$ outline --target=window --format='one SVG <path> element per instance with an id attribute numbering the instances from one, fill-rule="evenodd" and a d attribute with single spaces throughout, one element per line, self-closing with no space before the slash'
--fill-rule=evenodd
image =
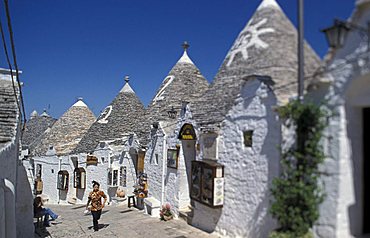
<path id="1" fill-rule="evenodd" d="M 58 178 L 57 189 L 62 190 L 68 190 L 69 176 L 69 175 L 68 171 L 64 170 L 62 170 L 58 172 Z"/>
<path id="2" fill-rule="evenodd" d="M 211 159 L 216 160 L 217 158 L 217 151 L 218 153 L 217 146 L 217 140 L 218 134 L 214 133 L 206 133 L 201 135 L 202 146 L 203 158 L 206 159 Z"/>
<path id="3" fill-rule="evenodd" d="M 74 171 L 74 188 L 86 189 L 86 172 L 84 168 L 76 168 Z"/>
<path id="4" fill-rule="evenodd" d="M 158 154 L 156 153 L 152 162 L 154 165 L 158 165 L 159 159 Z"/>
<path id="5" fill-rule="evenodd" d="M 118 169 L 113 169 L 108 171 L 107 182 L 108 186 L 113 187 L 121 186 L 126 187 L 127 185 L 127 168 L 126 166 L 122 166 Z"/>
<path id="6" fill-rule="evenodd" d="M 248 130 L 243 132 L 244 142 L 245 147 L 252 147 L 253 143 L 253 130 Z"/>
<path id="7" fill-rule="evenodd" d="M 167 167 L 168 167 L 172 168 L 177 169 L 178 165 L 178 160 L 179 150 L 177 149 L 168 149 L 167 152 Z"/>

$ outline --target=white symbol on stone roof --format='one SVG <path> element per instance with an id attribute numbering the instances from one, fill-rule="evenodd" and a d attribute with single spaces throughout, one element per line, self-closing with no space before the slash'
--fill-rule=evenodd
<path id="1" fill-rule="evenodd" d="M 165 90 L 172 82 L 175 77 L 173 76 L 169 76 L 167 77 L 163 80 L 162 85 L 164 82 L 164 85 L 161 90 L 157 93 L 153 100 L 153 103 L 157 103 L 156 102 L 164 99 L 163 93 L 164 95 Z"/>
<path id="2" fill-rule="evenodd" d="M 259 28 L 267 22 L 267 18 L 265 18 L 253 25 L 248 24 L 244 31 L 241 32 L 238 38 L 230 51 L 228 55 L 229 57 L 228 64 L 227 62 L 227 67 L 229 67 L 234 60 L 235 56 L 239 53 L 241 53 L 244 60 L 247 60 L 249 56 L 248 53 L 248 49 L 254 46 L 255 48 L 260 49 L 264 49 L 268 48 L 269 45 L 265 42 L 260 39 L 260 35 L 268 33 L 276 32 L 273 28 L 269 28 L 257 29 Z"/>
<path id="3" fill-rule="evenodd" d="M 108 105 L 100 115 L 97 121 L 99 123 L 104 124 L 108 123 L 108 120 L 107 119 L 110 115 L 112 111 L 112 107 L 110 104 L 109 107 Z"/>

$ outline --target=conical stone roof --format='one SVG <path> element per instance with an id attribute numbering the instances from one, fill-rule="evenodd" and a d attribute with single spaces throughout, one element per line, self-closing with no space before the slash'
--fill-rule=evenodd
<path id="1" fill-rule="evenodd" d="M 186 41 L 183 46 L 185 50 L 183 54 L 165 78 L 157 91 L 157 92 L 148 107 L 149 121 L 151 123 L 159 121 L 168 121 L 175 120 L 178 118 L 170 119 L 168 113 L 173 107 L 176 111 L 178 116 L 181 109 L 182 101 L 190 102 L 194 102 L 196 98 L 202 95 L 209 86 L 208 82 L 197 67 L 189 57 L 187 51 L 188 46 Z"/>
<path id="2" fill-rule="evenodd" d="M 13 89 L 11 81 L 0 78 L 0 152 L 1 152 L 10 145 L 9 144 L 15 141 L 17 132 L 17 127 L 19 123 L 20 118 L 19 117 L 19 111 L 17 107 L 16 98 L 14 94 L 14 89 Z M 0 77 L 2 76 L 0 73 Z"/>
<path id="3" fill-rule="evenodd" d="M 42 116 L 38 115 L 36 111 L 33 111 L 30 118 L 26 123 L 25 131 L 24 132 L 22 138 L 22 146 L 29 146 L 34 143 L 38 143 L 42 135 L 47 129 L 52 127 L 52 126 L 56 121 L 57 120 L 49 116 Z"/>
<path id="4" fill-rule="evenodd" d="M 112 102 L 108 105 L 90 128 L 76 148 L 72 153 L 89 153 L 94 150 L 100 141 L 106 141 L 120 139 L 125 135 L 132 133 L 137 134 L 141 143 L 145 144 L 146 132 L 150 130 L 146 120 L 145 109 L 142 103 L 128 83 L 128 79 L 126 76 L 126 83 Z"/>
<path id="5" fill-rule="evenodd" d="M 257 10 L 244 28 L 239 34 L 223 62 L 209 89 L 198 103 L 195 112 L 195 116 L 200 124 L 213 124 L 221 122 L 234 103 L 235 97 L 239 92 L 241 83 L 243 83 L 243 79 L 250 75 L 263 75 L 270 76 L 275 84 L 273 88 L 279 104 L 284 104 L 292 97 L 297 94 L 297 80 L 298 76 L 297 71 L 298 64 L 297 59 L 297 30 L 284 13 L 275 0 L 263 0 Z M 320 65 L 320 59 L 310 46 L 306 43 L 304 47 L 305 61 L 305 77 L 310 78 Z M 308 85 L 307 81 L 304 85 Z"/>
<path id="6" fill-rule="evenodd" d="M 92 112 L 80 98 L 76 103 L 69 108 L 54 124 L 51 128 L 44 133 L 39 143 L 35 147 L 30 150 L 33 155 L 45 155 L 48 150 L 52 146 L 55 151 L 57 155 L 66 155 L 70 153 L 77 145 L 80 141 L 83 136 L 94 122 L 96 118 Z"/>

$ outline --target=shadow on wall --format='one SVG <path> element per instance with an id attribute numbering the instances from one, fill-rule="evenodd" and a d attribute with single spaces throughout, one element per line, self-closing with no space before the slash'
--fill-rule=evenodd
<path id="1" fill-rule="evenodd" d="M 347 116 L 346 121 L 350 123 L 347 124 L 347 134 L 350 139 L 350 145 L 352 149 L 351 152 L 351 161 L 353 165 L 353 172 L 352 174 L 355 192 L 355 203 L 348 207 L 349 220 L 350 224 L 350 231 L 352 235 L 361 235 L 362 219 L 361 198 L 363 181 L 362 176 L 363 173 L 361 159 L 362 151 L 359 150 L 361 146 L 355 138 L 363 133 L 358 133 L 360 128 L 357 127 L 357 123 L 353 123 L 353 114 L 348 115 L 350 111 L 348 105 L 346 108 Z M 361 114 L 361 112 L 357 111 L 361 109 L 357 109 L 355 114 Z"/>
<path id="2" fill-rule="evenodd" d="M 76 188 L 77 192 L 76 190 L 76 195 L 78 199 L 82 201 L 85 193 L 85 189 L 80 189 Z"/>
<path id="3" fill-rule="evenodd" d="M 192 200 L 191 201 L 191 206 L 196 209 L 193 210 L 194 213 L 193 216 L 191 223 L 191 225 L 202 230 L 210 233 L 214 231 L 215 231 L 217 225 L 222 213 L 223 209 L 224 208 L 211 208 L 196 201 Z"/>
<path id="4" fill-rule="evenodd" d="M 18 194 L 16 203 L 16 207 L 17 225 L 16 223 L 17 231 L 17 237 L 28 237 L 30 233 L 34 233 L 34 226 L 32 225 L 33 217 L 33 197 L 30 185 L 28 179 L 26 170 L 23 165 L 18 165 L 18 182 L 17 189 L 16 193 Z"/>
<path id="5" fill-rule="evenodd" d="M 370 139 L 370 128 L 366 122 L 370 119 L 370 109 L 364 109 L 366 108 L 370 108 L 370 100 L 368 96 L 370 91 L 369 84 L 370 74 L 368 73 L 352 80 L 348 80 L 344 88 L 346 88 L 345 95 L 345 102 L 346 100 L 345 111 L 346 131 L 349 145 L 348 155 L 351 163 L 352 163 L 352 171 L 349 172 L 352 179 L 351 183 L 353 183 L 355 202 L 351 201 L 352 205 L 348 207 L 349 225 L 351 235 L 363 237 L 362 235 L 370 232 L 369 223 L 368 221 L 370 216 L 369 211 L 370 204 L 369 200 L 370 194 L 369 188 L 370 178 L 366 172 L 369 168 L 369 164 L 366 159 L 369 159 L 370 152 L 367 146 Z M 344 160 L 346 155 L 340 154 L 340 159 Z M 345 168 L 341 168 L 341 174 L 345 173 Z M 343 138 L 345 141 L 347 138 Z"/>
<path id="6" fill-rule="evenodd" d="M 59 199 L 63 201 L 66 201 L 67 199 L 68 190 L 59 190 Z"/>

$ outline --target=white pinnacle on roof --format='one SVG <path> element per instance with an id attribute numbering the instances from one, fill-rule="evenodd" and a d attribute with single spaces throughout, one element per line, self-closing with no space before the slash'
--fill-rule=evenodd
<path id="1" fill-rule="evenodd" d="M 73 105 L 71 106 L 75 106 L 86 107 L 88 106 L 82 101 L 82 98 L 78 98 L 78 101 Z"/>
<path id="2" fill-rule="evenodd" d="M 263 8 L 269 7 L 273 7 L 276 8 L 281 9 L 279 5 L 276 1 L 277 0 L 262 0 L 262 1 L 258 8 L 257 7 L 257 11 Z"/>
<path id="3" fill-rule="evenodd" d="M 38 116 L 38 114 L 36 110 L 35 110 L 30 114 L 30 118 L 33 118 Z"/>
<path id="4" fill-rule="evenodd" d="M 44 109 L 43 113 L 39 116 L 49 117 L 51 117 L 47 114 L 46 109 Z"/>
<path id="5" fill-rule="evenodd" d="M 125 80 L 126 82 L 122 89 L 121 88 L 120 92 L 129 93 L 135 93 L 131 87 L 128 82 L 129 82 L 129 76 L 125 76 Z"/>
<path id="6" fill-rule="evenodd" d="M 194 64 L 193 62 L 189 57 L 187 53 L 187 50 L 189 47 L 190 46 L 186 40 L 182 45 L 182 46 L 184 50 L 184 52 L 182 56 L 178 61 L 178 63 L 185 63 Z"/>
<path id="7" fill-rule="evenodd" d="M 178 63 L 185 63 L 194 64 L 193 62 L 189 57 L 186 51 L 187 50 L 185 50 L 182 56 L 178 61 Z"/>

